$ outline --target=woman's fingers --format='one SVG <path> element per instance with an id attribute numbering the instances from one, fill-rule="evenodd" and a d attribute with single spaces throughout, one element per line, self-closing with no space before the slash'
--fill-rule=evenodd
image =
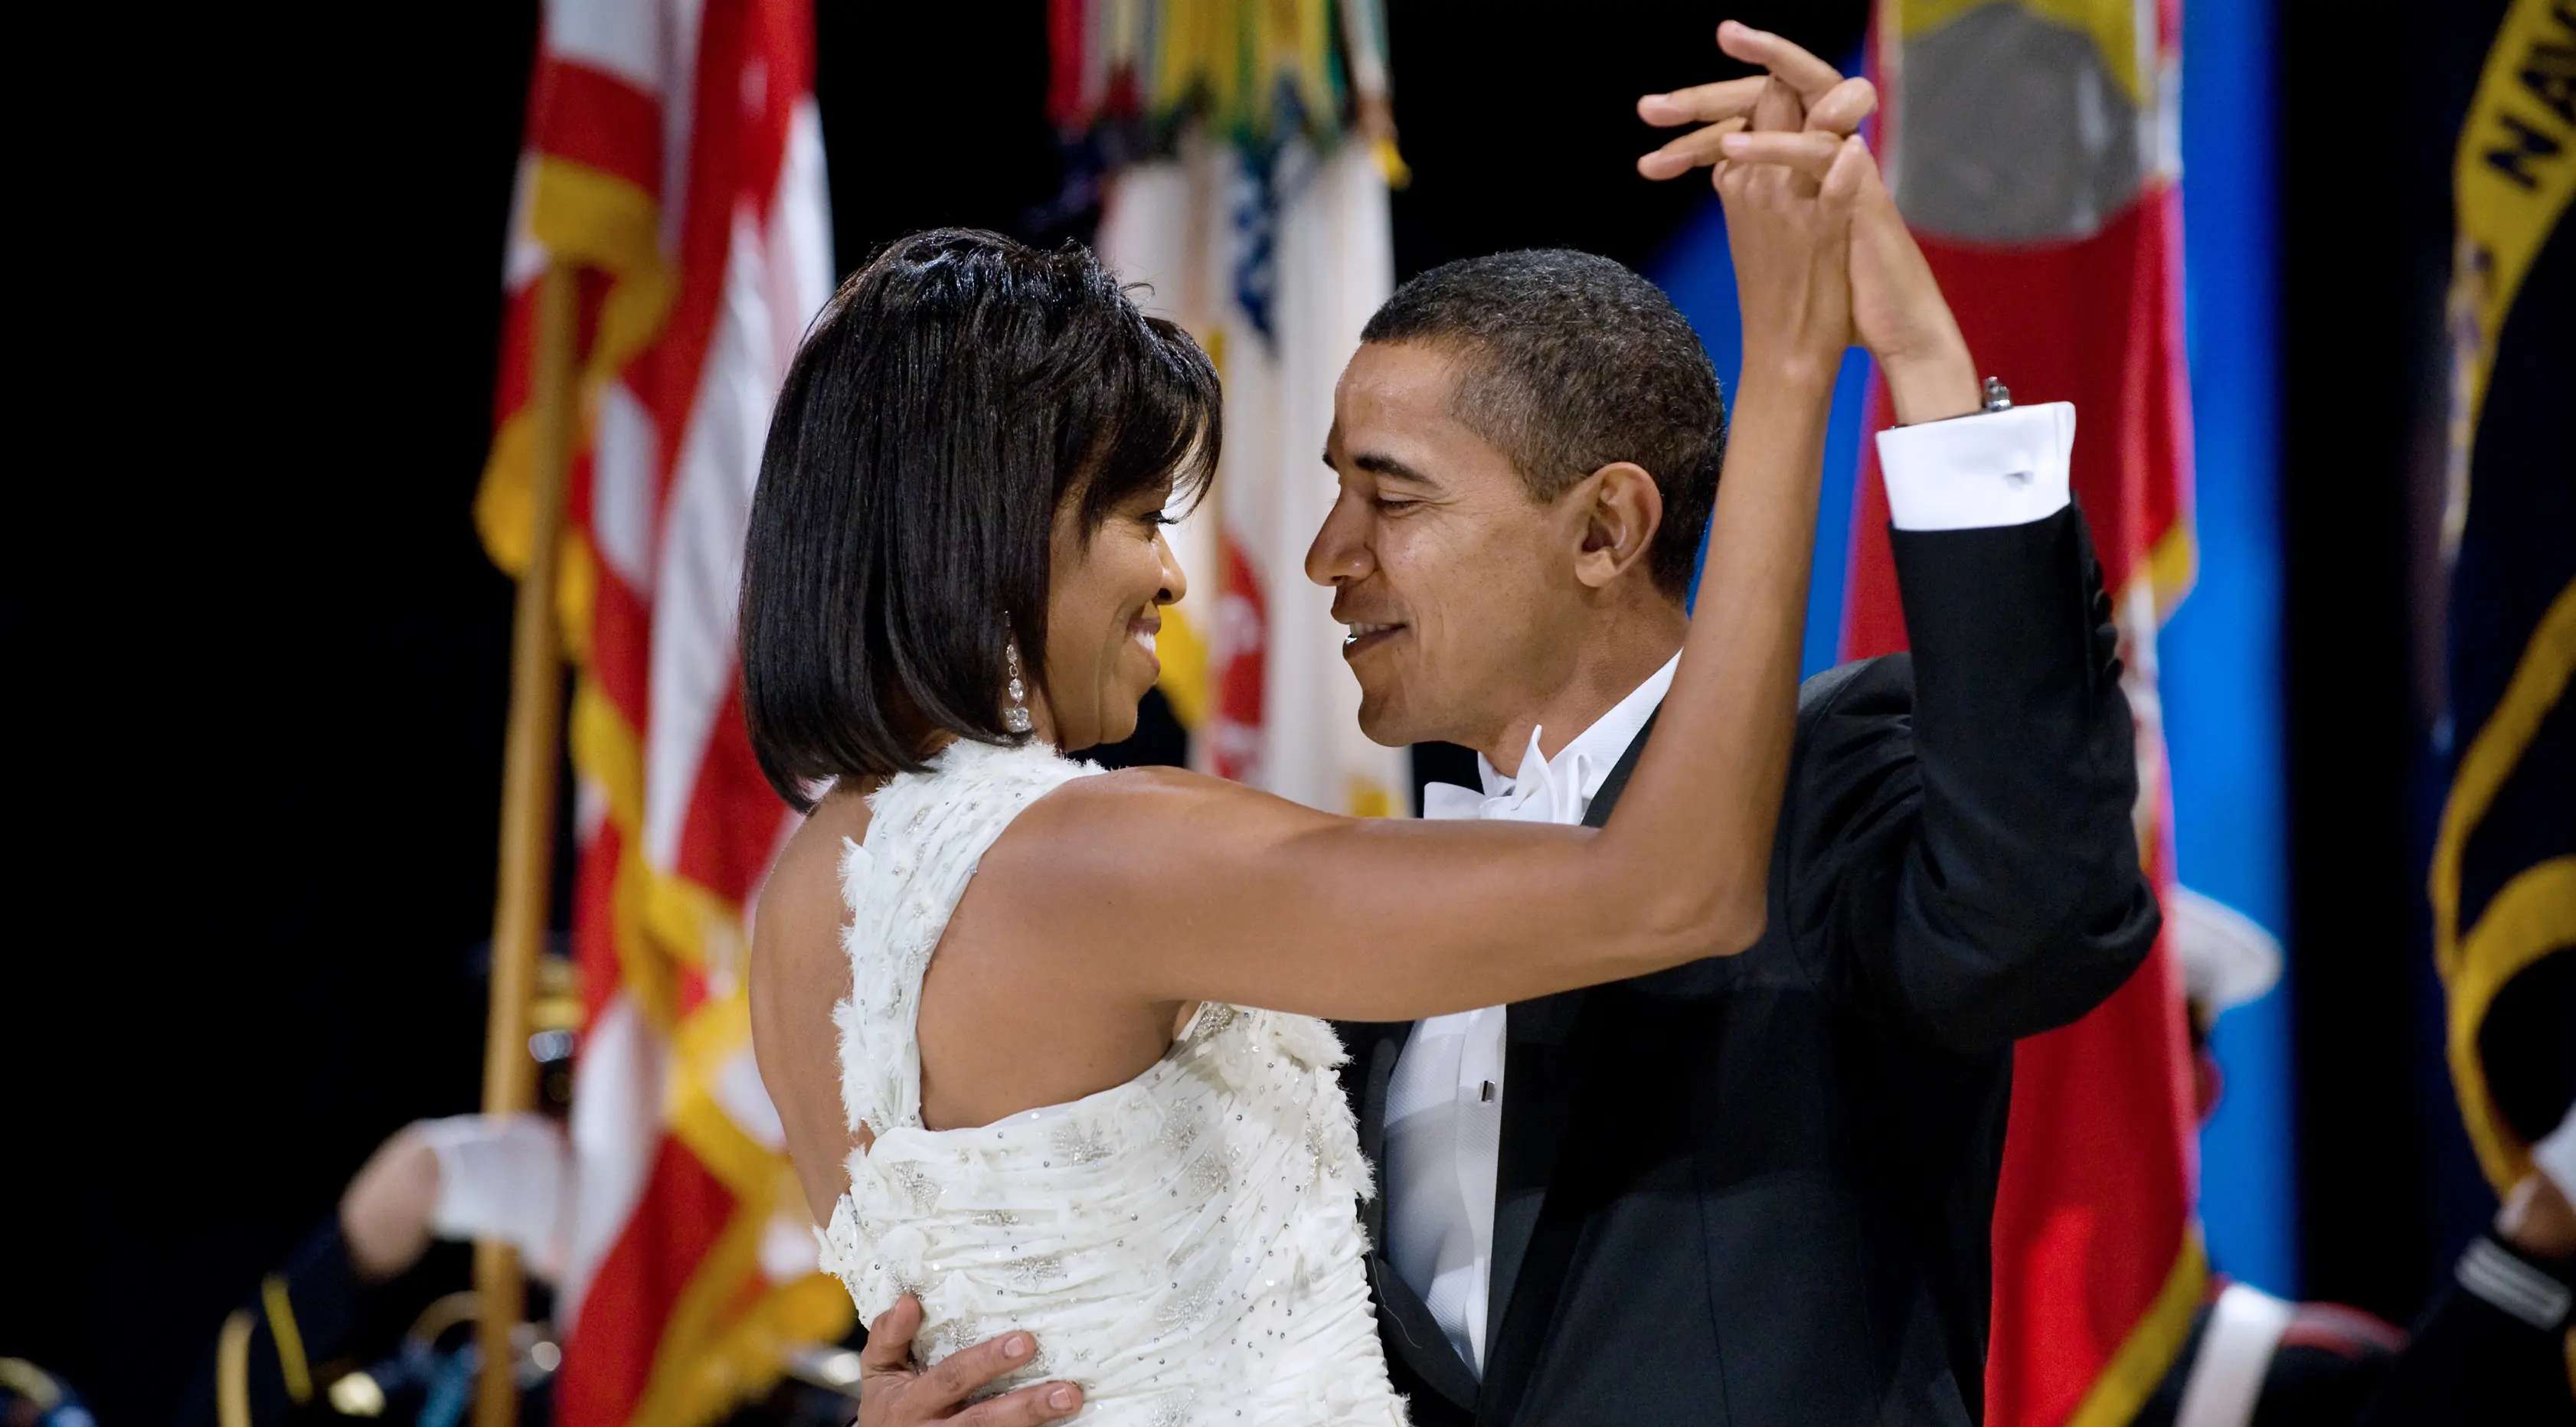
<path id="1" fill-rule="evenodd" d="M 1725 135 L 1719 141 L 1720 157 L 1731 164 L 1770 164 L 1785 167 L 1815 183 L 1822 184 L 1834 168 L 1846 144 L 1857 146 L 1859 141 L 1816 131 L 1790 132 L 1750 132 Z M 1862 159 L 1866 161 L 1866 149 L 1861 149 Z"/>
<path id="2" fill-rule="evenodd" d="M 1718 26 L 1717 37 L 1721 50 L 1734 59 L 1761 66 L 1792 89 L 1806 105 L 1813 105 L 1844 78 L 1839 71 L 1803 48 L 1775 34 L 1759 30 L 1730 19 Z"/>
<path id="3" fill-rule="evenodd" d="M 1640 174 L 1651 180 L 1667 180 L 1699 167 L 1721 162 L 1720 143 L 1726 135 L 1743 131 L 1748 123 L 1744 117 L 1737 116 L 1712 124 L 1670 141 L 1661 148 L 1640 157 L 1638 167 Z"/>
<path id="4" fill-rule="evenodd" d="M 1856 132 L 1861 122 L 1875 109 L 1878 97 L 1874 85 L 1865 78 L 1854 77 L 1835 84 L 1820 97 L 1810 101 L 1807 107 L 1806 128 L 1846 136 Z"/>
<path id="5" fill-rule="evenodd" d="M 1655 127 L 1672 127 L 1687 123 L 1711 123 L 1747 116 L 1768 80 L 1766 75 L 1755 75 L 1744 78 L 1699 85 L 1662 94 L 1648 94 L 1637 100 L 1639 118 Z"/>

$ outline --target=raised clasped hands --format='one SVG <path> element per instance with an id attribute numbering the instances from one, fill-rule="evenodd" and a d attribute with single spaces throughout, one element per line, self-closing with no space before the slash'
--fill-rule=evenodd
<path id="1" fill-rule="evenodd" d="M 1817 133 L 1729 133 L 1719 137 L 1714 182 L 1725 210 L 1740 297 L 1747 383 L 1778 376 L 1797 385 L 1830 384 L 1844 351 L 1854 341 L 1849 249 L 1853 208 L 1869 158 L 1859 139 Z M 1766 95 L 1756 108 L 1777 109 L 1778 102 Z"/>
<path id="2" fill-rule="evenodd" d="M 1646 123 L 1663 128 L 1698 126 L 1637 160 L 1641 176 L 1663 182 L 1705 166 L 1726 207 L 1745 311 L 1748 362 L 1754 353 L 1757 286 L 1782 279 L 1769 263 L 1760 274 L 1747 270 L 1748 246 L 1738 231 L 1740 206 L 1759 187 L 1753 175 L 1771 169 L 1771 182 L 1803 184 L 1828 207 L 1841 207 L 1847 216 L 1847 303 L 1852 338 L 1877 358 L 1901 423 L 1934 420 L 1975 411 L 1980 403 L 1978 375 L 1964 340 L 1927 264 L 1856 131 L 1877 104 L 1876 90 L 1865 77 L 1847 77 L 1792 42 L 1730 20 L 1717 29 L 1718 45 L 1729 57 L 1765 68 L 1766 74 L 1640 97 L 1637 112 Z"/>

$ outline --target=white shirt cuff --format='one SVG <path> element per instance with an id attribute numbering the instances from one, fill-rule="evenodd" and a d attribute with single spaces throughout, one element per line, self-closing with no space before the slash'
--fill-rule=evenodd
<path id="1" fill-rule="evenodd" d="M 2569 1112 L 2556 1129 L 2541 1139 L 2533 1148 L 2534 1164 L 2552 1180 L 2562 1196 L 2576 1203 L 2576 1105 L 2571 1105 Z"/>
<path id="2" fill-rule="evenodd" d="M 2076 413 L 2072 403 L 2054 402 L 1884 430 L 1876 436 L 1892 524 L 1903 530 L 1934 531 L 2019 525 L 2046 518 L 2069 504 L 2069 472 Z"/>

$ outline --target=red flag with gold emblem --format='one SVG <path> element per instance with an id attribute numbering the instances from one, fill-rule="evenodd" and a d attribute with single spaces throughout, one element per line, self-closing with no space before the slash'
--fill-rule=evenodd
<path id="1" fill-rule="evenodd" d="M 1886 98 L 1881 149 L 1894 194 L 1981 364 L 2024 402 L 2074 401 L 2082 422 L 2072 459 L 2072 491 L 2091 523 L 2121 638 L 2125 687 L 2137 719 L 2139 846 L 2159 892 L 2173 887 L 2170 807 L 2155 672 L 2156 629 L 2190 585 L 2190 424 L 2181 325 L 2181 231 L 2174 134 L 2180 18 L 2175 0 L 2104 4 L 2057 0 L 1884 0 L 1872 52 Z M 2006 1150 L 1993 1227 L 1994 1296 L 1985 1421 L 1992 1427 L 2108 1426 L 2128 1422 L 2176 1357 L 2207 1276 L 2192 1210 L 2196 1170 L 2182 995 L 2171 947 L 2162 939 L 2132 980 L 2083 1020 L 2018 1046 Z M 1873 444 L 1864 443 L 1845 613 L 1845 658 L 1900 650 L 1906 643 Z M 1872 392 L 1872 422 L 1894 421 L 1884 389 Z"/>

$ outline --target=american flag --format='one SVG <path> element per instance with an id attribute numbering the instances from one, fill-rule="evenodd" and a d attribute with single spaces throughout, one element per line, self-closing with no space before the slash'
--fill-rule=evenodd
<path id="1" fill-rule="evenodd" d="M 489 553 L 506 570 L 524 567 L 535 444 L 531 388 L 537 279 L 551 264 L 578 272 L 578 420 L 556 602 L 576 674 L 568 728 L 579 788 L 573 934 L 585 1014 L 570 1120 L 577 1184 L 572 1240 L 555 1307 L 564 1350 L 553 1411 L 565 1427 L 699 1427 L 769 1381 L 792 1346 L 845 1333 L 850 1311 L 841 1288 L 816 1272 L 806 1210 L 783 1155 L 783 1133 L 751 1059 L 744 973 L 747 909 L 791 822 L 754 765 L 741 710 L 734 631 L 743 535 L 773 398 L 805 325 L 828 297 L 833 273 L 808 0 L 551 0 L 543 17 L 514 206 L 494 443 L 474 513 Z"/>

